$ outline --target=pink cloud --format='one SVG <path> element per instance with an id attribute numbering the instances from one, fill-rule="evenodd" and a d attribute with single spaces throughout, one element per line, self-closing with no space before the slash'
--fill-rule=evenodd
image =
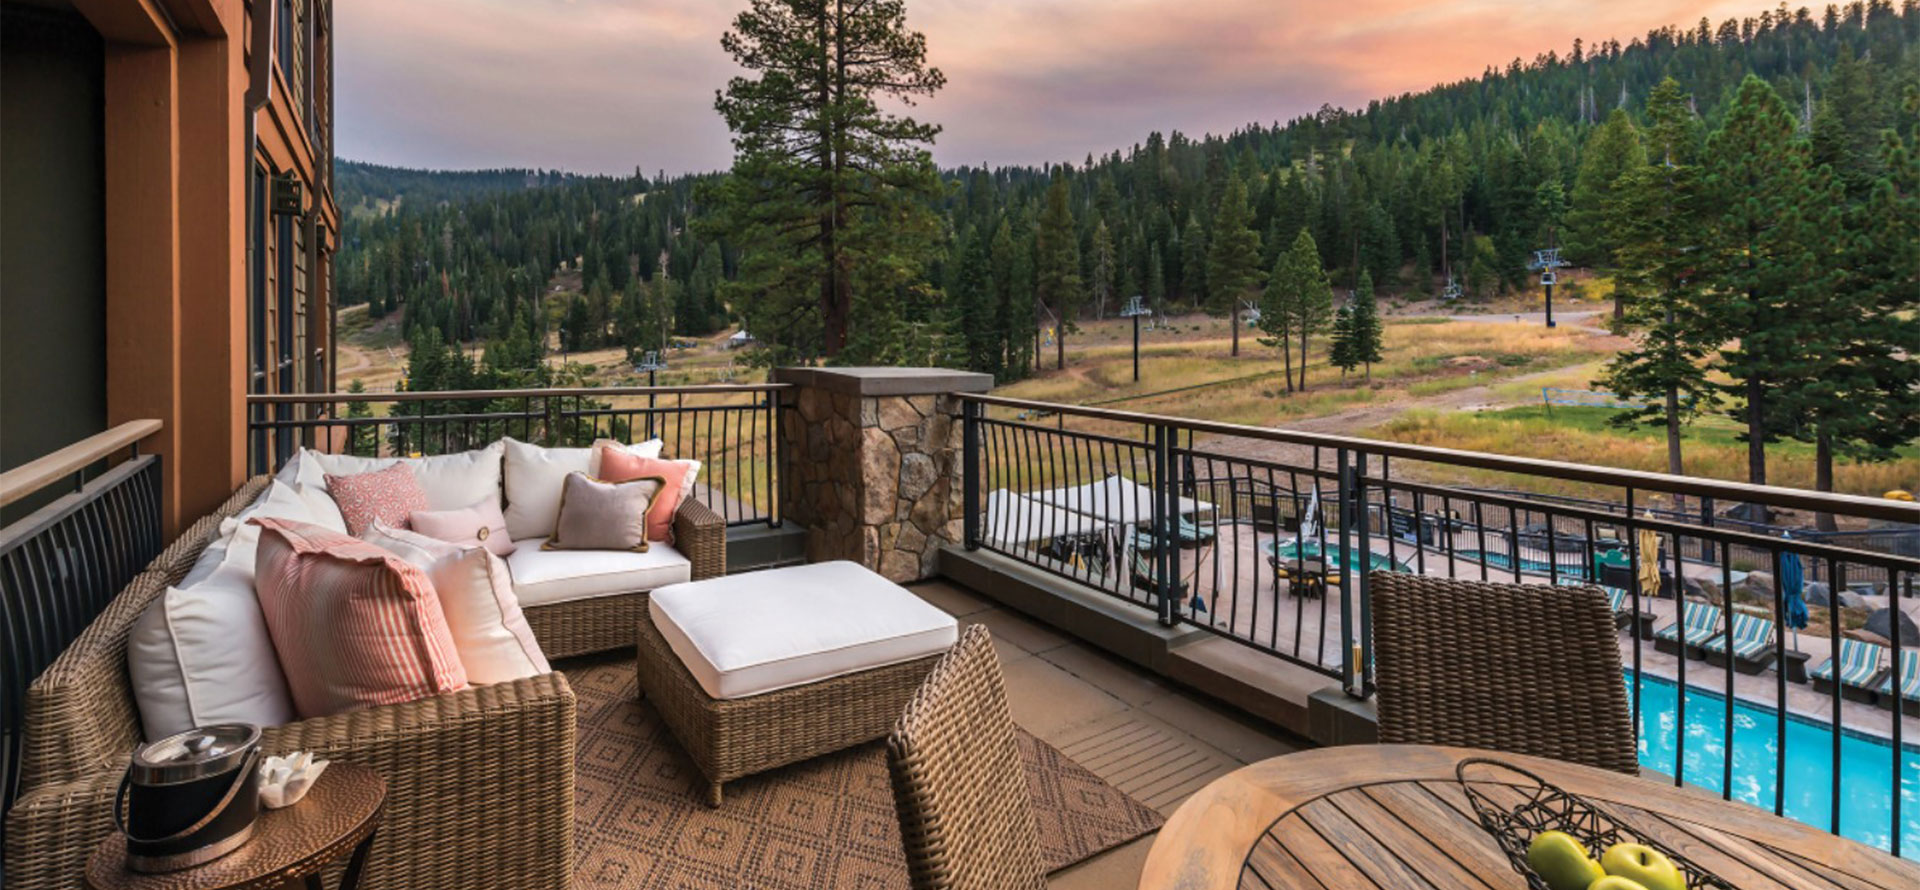
<path id="1" fill-rule="evenodd" d="M 1152 130 L 1199 133 L 1287 119 L 1329 103 L 1346 106 L 1463 78 L 1547 51 L 1566 52 L 1574 38 L 1630 40 L 1654 27 L 1759 13 L 1761 0 L 1625 0 L 1604 4 L 1566 0 L 1469 0 L 1447 3 L 1381 0 L 909 0 L 909 24 L 928 36 L 931 61 L 948 75 L 949 87 L 914 112 L 945 127 L 934 154 L 943 164 L 1070 161 L 1136 144 Z M 717 169 L 730 162 L 727 133 L 712 109 L 713 92 L 737 71 L 717 44 L 741 0 L 342 0 L 336 8 L 341 89 L 338 105 L 341 151 L 351 157 L 421 166 L 541 166 L 593 171 Z"/>

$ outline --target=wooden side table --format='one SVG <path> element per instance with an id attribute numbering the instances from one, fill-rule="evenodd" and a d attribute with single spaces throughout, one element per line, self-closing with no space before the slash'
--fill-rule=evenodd
<path id="1" fill-rule="evenodd" d="M 339 890 L 356 889 L 382 813 L 386 792 L 384 781 L 372 770 L 355 764 L 334 762 L 299 804 L 277 810 L 262 810 L 249 842 L 230 854 L 200 866 L 163 874 L 138 874 L 127 869 L 125 838 L 116 832 L 101 841 L 87 862 L 86 881 L 91 890 L 266 890 L 304 879 L 310 890 L 322 890 L 320 871 L 344 856 L 350 856 Z"/>

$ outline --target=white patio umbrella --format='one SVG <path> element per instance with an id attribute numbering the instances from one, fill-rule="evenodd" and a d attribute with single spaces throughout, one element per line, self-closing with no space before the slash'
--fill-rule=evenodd
<path id="1" fill-rule="evenodd" d="M 1002 545 L 1020 545 L 1056 537 L 1089 534 L 1104 531 L 1108 524 L 1099 518 L 1060 508 L 1026 495 L 1000 489 L 989 493 L 982 534 L 990 542 Z"/>

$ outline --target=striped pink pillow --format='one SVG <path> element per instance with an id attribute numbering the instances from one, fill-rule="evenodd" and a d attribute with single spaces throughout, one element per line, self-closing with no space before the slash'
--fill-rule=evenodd
<path id="1" fill-rule="evenodd" d="M 256 594 L 297 712 L 303 718 L 323 716 L 369 707 L 408 702 L 466 688 L 469 683 L 434 589 L 422 570 L 380 547 L 308 523 L 259 517 L 251 521 L 262 528 L 256 564 Z"/>

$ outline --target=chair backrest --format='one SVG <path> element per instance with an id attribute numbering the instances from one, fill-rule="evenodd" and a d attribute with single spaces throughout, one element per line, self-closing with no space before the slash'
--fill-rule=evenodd
<path id="1" fill-rule="evenodd" d="M 1740 613 L 1735 613 L 1731 638 L 1736 641 L 1759 641 L 1764 642 L 1771 639 L 1774 631 L 1774 622 L 1763 616 Z"/>
<path id="2" fill-rule="evenodd" d="M 1877 668 L 1882 660 L 1883 647 L 1863 641 L 1844 637 L 1841 641 L 1841 649 L 1839 662 L 1844 673 L 1850 674 L 1859 669 L 1866 668 Z"/>
<path id="3" fill-rule="evenodd" d="M 939 661 L 910 701 L 887 742 L 889 767 L 912 886 L 918 890 L 1045 890 L 1046 879 L 1038 848 L 1036 823 L 1014 728 L 1008 710 L 999 663 L 985 626 L 969 626 L 953 649 Z"/>
<path id="4" fill-rule="evenodd" d="M 1378 698 L 1379 737 L 1382 743 L 1435 744 L 1483 748 L 1554 758 L 1630 774 L 1638 773 L 1636 744 L 1622 670 L 1616 626 L 1605 594 L 1599 588 L 1498 584 L 1377 571 L 1369 576 Z"/>
<path id="5" fill-rule="evenodd" d="M 1719 607 L 1704 603 L 1688 601 L 1685 606 L 1684 624 L 1689 630 L 1700 631 L 1715 631 L 1722 621 L 1722 615 Z"/>

